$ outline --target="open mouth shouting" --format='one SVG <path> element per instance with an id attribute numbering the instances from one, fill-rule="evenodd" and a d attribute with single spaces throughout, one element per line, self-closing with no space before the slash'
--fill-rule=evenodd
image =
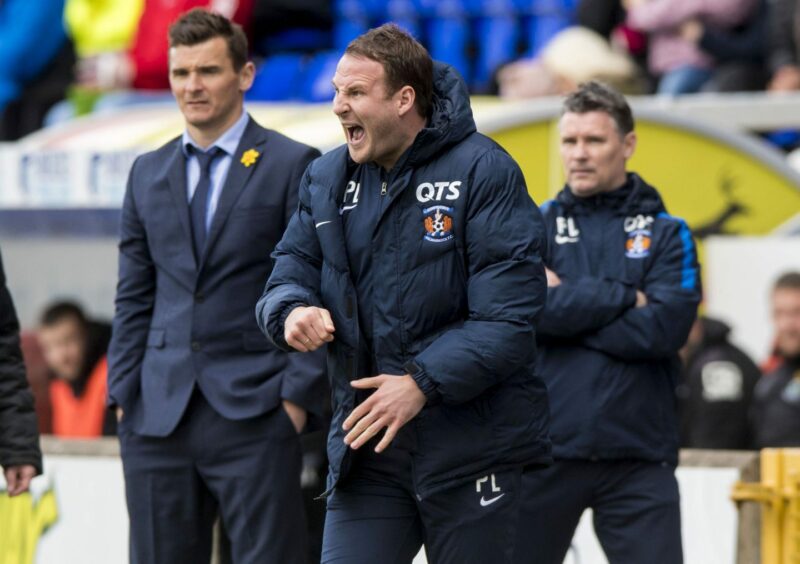
<path id="1" fill-rule="evenodd" d="M 365 135 L 365 131 L 361 126 L 355 125 L 343 125 L 346 133 L 346 137 L 348 144 L 353 145 L 357 145 L 364 139 Z"/>

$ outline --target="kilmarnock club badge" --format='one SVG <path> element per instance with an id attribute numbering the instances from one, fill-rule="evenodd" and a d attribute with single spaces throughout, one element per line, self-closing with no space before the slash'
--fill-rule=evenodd
<path id="1" fill-rule="evenodd" d="M 424 224 L 426 232 L 424 239 L 431 242 L 442 242 L 447 241 L 453 238 L 452 227 L 453 222 L 452 217 L 454 208 L 441 205 L 437 205 L 423 209 Z"/>

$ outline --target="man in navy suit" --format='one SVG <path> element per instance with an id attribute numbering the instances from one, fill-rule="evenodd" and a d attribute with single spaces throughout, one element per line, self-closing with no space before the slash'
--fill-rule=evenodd
<path id="1" fill-rule="evenodd" d="M 122 211 L 119 274 L 112 342 L 109 353 L 109 403 L 117 412 L 130 522 L 131 562 L 152 564 L 209 562 L 212 524 L 219 512 L 230 539 L 234 562 L 301 562 L 305 560 L 305 527 L 299 478 L 301 461 L 298 434 L 305 425 L 307 412 L 318 412 L 323 402 L 323 359 L 283 353 L 268 343 L 258 328 L 252 311 L 272 267 L 269 256 L 297 205 L 297 188 L 305 168 L 320 152 L 257 125 L 243 109 L 243 98 L 253 81 L 254 65 L 247 61 L 247 42 L 241 28 L 219 15 L 193 9 L 170 28 L 170 84 L 186 123 L 185 133 L 159 149 L 138 157 L 131 170 Z"/>

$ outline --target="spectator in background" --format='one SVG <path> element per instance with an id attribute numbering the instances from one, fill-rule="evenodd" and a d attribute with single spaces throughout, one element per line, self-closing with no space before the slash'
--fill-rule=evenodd
<path id="1" fill-rule="evenodd" d="M 787 272 L 779 277 L 774 285 L 771 297 L 776 350 L 781 359 L 781 364 L 758 382 L 755 391 L 754 423 L 756 444 L 757 448 L 800 446 L 800 272 Z"/>
<path id="2" fill-rule="evenodd" d="M 91 106 L 96 112 L 133 104 L 172 101 L 168 73 L 168 44 L 166 39 L 169 26 L 183 14 L 196 7 L 218 13 L 239 24 L 247 31 L 252 17 L 254 0 L 132 0 L 129 4 L 124 0 L 117 0 L 111 5 L 104 5 L 102 12 L 99 6 L 92 6 L 92 13 L 98 20 L 89 26 L 77 17 L 82 12 L 91 12 L 86 6 L 73 8 L 75 16 L 68 13 L 70 23 L 78 29 L 83 41 L 91 36 L 85 29 L 96 30 L 107 19 L 115 20 L 117 34 L 113 42 L 124 43 L 130 47 L 124 52 L 105 51 L 101 56 L 85 58 L 78 66 L 78 86 L 106 93 L 101 98 L 91 101 Z M 69 108 L 62 105 L 46 120 L 51 124 L 73 117 L 80 108 Z M 92 3 L 97 0 L 76 0 L 80 3 Z M 111 42 L 112 33 L 106 39 Z"/>
<path id="3" fill-rule="evenodd" d="M 730 327 L 721 321 L 706 317 L 699 317 L 694 323 L 687 342 L 681 352 L 684 363 L 682 378 L 677 391 L 681 431 L 681 446 L 687 448 L 718 449 L 751 449 L 750 411 L 753 399 L 753 390 L 760 377 L 760 370 L 744 352 L 729 341 Z"/>
<path id="4" fill-rule="evenodd" d="M 6 286 L 6 279 L 0 258 L 0 464 L 3 468 L 9 496 L 15 496 L 28 490 L 31 479 L 42 470 L 42 463 L 33 398 L 28 387 L 19 341 L 19 326 L 12 300 Z"/>
<path id="5" fill-rule="evenodd" d="M 691 19 L 680 26 L 681 37 L 694 44 L 706 54 L 714 58 L 715 64 L 711 78 L 702 87 L 702 91 L 725 92 L 752 91 L 763 90 L 767 83 L 768 75 L 766 70 L 768 17 L 767 0 L 761 0 L 755 13 L 740 25 L 730 29 L 705 24 L 699 19 Z"/>
<path id="6" fill-rule="evenodd" d="M 169 90 L 170 86 L 168 78 L 168 43 L 167 38 L 170 25 L 183 14 L 194 8 L 202 8 L 218 13 L 242 26 L 245 32 L 249 32 L 249 23 L 252 13 L 254 0 L 145 0 L 142 14 L 130 53 L 131 71 L 129 79 L 132 87 L 138 90 Z"/>
<path id="7" fill-rule="evenodd" d="M 625 10 L 620 0 L 580 0 L 577 7 L 576 14 L 576 20 L 579 25 L 592 30 L 604 37 L 611 38 L 612 34 L 625 20 Z"/>
<path id="8" fill-rule="evenodd" d="M 796 0 L 771 0 L 769 8 L 769 69 L 771 76 L 768 86 L 768 90 L 778 92 L 800 90 L 800 56 L 798 38 L 800 31 L 800 2 Z"/>
<path id="9" fill-rule="evenodd" d="M 142 13 L 144 0 L 66 0 L 64 17 L 68 34 L 72 38 L 77 56 L 75 79 L 66 99 L 54 105 L 46 115 L 43 125 L 48 126 L 91 112 L 100 98 L 106 93 L 130 84 L 131 65 L 128 53 Z"/>
<path id="10" fill-rule="evenodd" d="M 627 53 L 613 47 L 609 41 L 594 31 L 581 27 L 570 27 L 558 33 L 542 50 L 536 58 L 519 60 L 501 67 L 496 73 L 498 93 L 503 98 L 516 99 L 567 94 L 576 88 L 578 84 L 591 80 L 600 80 L 626 93 L 637 93 L 643 90 L 637 67 Z M 577 58 L 574 53 L 582 53 Z"/>
<path id="11" fill-rule="evenodd" d="M 697 92 L 711 79 L 715 62 L 714 58 L 702 50 L 698 44 L 685 38 L 681 33 L 681 25 L 694 21 L 723 30 L 731 30 L 744 24 L 756 11 L 758 0 L 623 0 L 628 11 L 627 22 L 630 27 L 649 34 L 648 66 L 650 73 L 659 78 L 657 90 L 658 94 L 674 95 Z"/>
<path id="12" fill-rule="evenodd" d="M 592 30 L 608 40 L 617 47 L 629 53 L 640 69 L 644 70 L 646 66 L 647 34 L 633 30 L 625 23 L 626 17 L 626 11 L 621 0 L 580 0 L 577 8 L 576 17 L 578 25 Z M 648 87 L 648 91 L 653 89 Z"/>
<path id="13" fill-rule="evenodd" d="M 261 56 L 268 56 L 278 51 L 312 51 L 330 48 L 333 19 L 331 0 L 251 0 L 253 3 L 251 24 L 253 37 L 252 48 L 255 54 Z"/>
<path id="14" fill-rule="evenodd" d="M 0 140 L 5 141 L 15 140 L 40 128 L 46 113 L 53 105 L 64 98 L 73 76 L 74 54 L 71 43 L 67 38 L 63 22 L 64 0 L 3 0 L 0 4 Z"/>
<path id="15" fill-rule="evenodd" d="M 116 434 L 116 419 L 112 411 L 106 408 L 107 372 L 106 354 L 111 334 L 110 325 L 88 320 L 80 306 L 70 302 L 59 302 L 49 306 L 42 314 L 38 335 L 45 361 L 53 377 L 49 387 L 49 393 L 52 410 L 53 434 L 60 437 L 85 438 Z"/>

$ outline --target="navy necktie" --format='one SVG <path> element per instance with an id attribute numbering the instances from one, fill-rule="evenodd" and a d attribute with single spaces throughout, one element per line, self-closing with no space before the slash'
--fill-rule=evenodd
<path id="1" fill-rule="evenodd" d="M 200 167 L 200 176 L 190 203 L 190 215 L 191 219 L 194 251 L 198 263 L 203 253 L 207 235 L 206 228 L 206 220 L 211 184 L 211 165 L 216 158 L 225 153 L 222 149 L 215 147 L 208 152 L 204 152 L 189 145 L 189 150 L 198 160 Z"/>

